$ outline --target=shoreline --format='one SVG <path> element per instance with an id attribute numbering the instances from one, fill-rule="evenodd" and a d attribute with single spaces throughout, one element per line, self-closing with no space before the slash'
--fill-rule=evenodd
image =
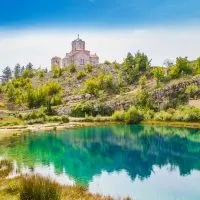
<path id="1" fill-rule="evenodd" d="M 61 123 L 54 123 L 36 124 L 32 125 L 14 126 L 4 126 L 0 127 L 0 137 L 2 137 L 2 135 L 7 136 L 10 134 L 20 134 L 20 133 L 28 131 L 29 132 L 46 131 L 59 130 L 79 128 L 90 127 L 100 126 L 119 125 L 126 125 L 123 123 L 111 121 L 99 122 L 91 122 L 75 121 L 77 122 Z M 164 121 L 166 122 L 160 121 L 146 120 L 148 121 L 143 121 L 139 124 L 137 125 L 144 125 L 161 126 L 165 126 L 181 128 L 191 128 L 200 129 L 200 123 L 196 122 L 170 122 Z"/>

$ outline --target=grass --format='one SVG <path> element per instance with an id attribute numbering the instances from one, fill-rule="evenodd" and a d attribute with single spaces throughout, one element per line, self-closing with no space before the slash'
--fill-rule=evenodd
<path id="1" fill-rule="evenodd" d="M 61 186 L 56 183 L 53 181 L 47 178 L 41 177 L 37 175 L 28 175 L 24 177 L 21 176 L 16 178 L 10 179 L 4 179 L 0 181 L 0 199 L 3 200 L 112 200 L 112 198 L 110 197 L 106 197 L 89 193 L 87 189 L 83 187 L 78 185 L 74 186 Z"/>
<path id="2" fill-rule="evenodd" d="M 10 161 L 6 160 L 1 160 L 0 163 L 0 178 L 4 178 L 8 176 L 11 171 L 13 170 L 13 165 Z"/>
<path id="3" fill-rule="evenodd" d="M 1 118 L 0 121 L 0 127 L 7 126 L 24 125 L 24 122 L 21 120 L 17 118 L 13 117 L 4 117 L 6 118 Z"/>
<path id="4" fill-rule="evenodd" d="M 74 186 L 62 186 L 52 180 L 48 178 L 37 175 L 31 175 L 19 176 L 11 179 L 7 178 L 9 174 L 13 169 L 13 163 L 7 160 L 1 160 L 0 163 L 0 199 L 3 200 L 71 200 L 75 199 L 86 200 L 111 200 L 111 197 L 105 197 L 98 195 L 94 195 L 89 193 L 87 189 L 83 187 L 78 185 Z"/>
<path id="5" fill-rule="evenodd" d="M 22 187 L 20 191 L 20 200 L 43 200 L 60 200 L 61 198 L 61 186 L 53 181 L 47 178 L 42 177 L 35 175 L 31 175 L 33 176 L 26 176 L 22 178 Z"/>

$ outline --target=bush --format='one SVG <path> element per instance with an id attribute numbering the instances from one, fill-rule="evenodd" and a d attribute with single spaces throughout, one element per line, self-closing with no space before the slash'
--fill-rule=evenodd
<path id="1" fill-rule="evenodd" d="M 95 116 L 99 115 L 104 116 L 108 116 L 112 115 L 113 111 L 114 110 L 110 107 L 104 104 L 98 103 L 99 104 L 87 103 L 79 103 L 74 105 L 73 106 L 71 112 L 71 114 L 70 115 L 74 117 L 85 117 L 86 115 L 89 116 Z"/>
<path id="2" fill-rule="evenodd" d="M 124 121 L 129 124 L 136 124 L 142 121 L 144 118 L 141 112 L 138 110 L 133 106 L 134 107 L 129 108 L 129 109 L 125 114 Z"/>
<path id="3" fill-rule="evenodd" d="M 172 115 L 170 113 L 163 111 L 160 112 L 155 114 L 154 119 L 160 121 L 171 121 L 172 119 Z"/>
<path id="4" fill-rule="evenodd" d="M 23 121 L 14 117 L 6 117 L 4 118 L 0 118 L 0 127 L 5 126 L 13 126 L 20 125 L 24 125 Z"/>
<path id="5" fill-rule="evenodd" d="M 80 71 L 77 76 L 78 81 L 79 80 L 86 76 L 86 73 L 84 71 Z"/>
<path id="6" fill-rule="evenodd" d="M 74 64 L 70 64 L 69 69 L 70 73 L 72 73 L 76 72 L 76 66 Z"/>
<path id="7" fill-rule="evenodd" d="M 41 110 L 37 110 L 31 111 L 31 112 L 24 115 L 22 117 L 23 120 L 30 120 L 42 118 L 45 119 L 46 117 L 46 115 L 43 109 L 39 109 Z"/>
<path id="8" fill-rule="evenodd" d="M 85 68 L 86 66 L 86 69 L 87 72 L 92 72 L 92 70 L 93 66 L 90 64 L 86 64 Z"/>
<path id="9" fill-rule="evenodd" d="M 120 121 L 120 122 L 124 121 L 125 115 L 125 111 L 123 110 L 119 110 L 121 111 L 115 111 L 112 116 L 112 119 L 115 121 Z"/>
<path id="10" fill-rule="evenodd" d="M 66 116 L 48 116 L 47 119 L 47 121 L 52 122 L 59 122 L 68 123 L 69 122 L 69 118 Z"/>
<path id="11" fill-rule="evenodd" d="M 22 183 L 22 187 L 20 193 L 20 200 L 60 200 L 61 198 L 61 187 L 56 183 L 47 178 L 42 177 L 35 175 L 31 175 L 33 176 L 27 176 L 23 178 Z"/>
<path id="12" fill-rule="evenodd" d="M 69 118 L 66 116 L 62 116 L 61 119 L 63 123 L 68 123 L 69 122 Z"/>
<path id="13" fill-rule="evenodd" d="M 169 109 L 166 111 L 161 111 L 155 114 L 154 119 L 154 120 L 163 121 L 172 121 L 189 122 L 199 122 L 200 120 L 200 108 L 186 107 L 180 107 L 180 108 L 176 110 L 174 109 Z"/>

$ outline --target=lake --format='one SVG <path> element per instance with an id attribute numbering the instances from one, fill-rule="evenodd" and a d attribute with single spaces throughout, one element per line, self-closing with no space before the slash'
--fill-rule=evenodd
<path id="1" fill-rule="evenodd" d="M 119 198 L 128 196 L 138 200 L 200 200 L 200 130 L 196 129 L 177 128 L 140 125 L 117 125 L 111 126 L 82 128 L 65 130 L 57 132 L 49 132 L 27 133 L 20 136 L 11 137 L 0 142 L 0 155 L 13 160 L 16 169 L 20 169 L 24 173 L 35 173 L 50 177 L 60 183 L 69 185 L 80 184 L 88 188 L 90 192 L 105 195 L 110 195 L 115 198 Z"/>

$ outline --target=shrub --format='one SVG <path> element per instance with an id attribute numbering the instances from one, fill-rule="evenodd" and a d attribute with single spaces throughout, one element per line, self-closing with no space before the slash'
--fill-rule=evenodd
<path id="1" fill-rule="evenodd" d="M 5 126 L 10 126 L 23 125 L 24 124 L 23 121 L 14 117 L 8 117 L 4 118 L 1 118 L 0 121 L 0 127 Z"/>
<path id="2" fill-rule="evenodd" d="M 23 178 L 22 183 L 22 187 L 20 191 L 20 200 L 48 200 L 60 200 L 61 198 L 61 187 L 56 183 L 47 178 L 42 177 L 35 175 L 31 175 L 33 176 L 27 176 Z"/>
<path id="3" fill-rule="evenodd" d="M 104 62 L 105 65 L 110 65 L 111 64 L 110 61 L 106 60 Z"/>
<path id="4" fill-rule="evenodd" d="M 194 98 L 197 94 L 198 90 L 199 92 L 199 87 L 196 85 L 188 85 L 186 88 L 185 93 L 190 97 Z"/>
<path id="5" fill-rule="evenodd" d="M 155 120 L 162 121 L 171 121 L 172 117 L 173 116 L 169 113 L 165 111 L 161 111 L 161 112 L 156 113 L 154 117 Z"/>
<path id="6" fill-rule="evenodd" d="M 112 119 L 115 121 L 122 121 L 120 122 L 124 121 L 125 115 L 125 111 L 123 110 L 119 110 L 121 111 L 115 111 L 112 116 Z"/>
<path id="7" fill-rule="evenodd" d="M 31 112 L 24 115 L 22 117 L 23 120 L 30 120 L 42 118 L 45 119 L 46 117 L 46 115 L 43 109 L 39 109 L 41 110 L 37 110 L 31 111 Z"/>
<path id="8" fill-rule="evenodd" d="M 142 121 L 144 118 L 141 112 L 138 110 L 133 106 L 134 107 L 129 108 L 129 109 L 125 114 L 125 116 L 124 121 L 129 124 L 136 124 Z"/>
<path id="9" fill-rule="evenodd" d="M 93 66 L 90 64 L 86 64 L 86 66 L 85 67 L 87 72 L 92 72 Z"/>
<path id="10" fill-rule="evenodd" d="M 70 64 L 69 69 L 70 73 L 72 73 L 76 72 L 76 66 L 74 64 Z"/>
<path id="11" fill-rule="evenodd" d="M 112 115 L 113 111 L 114 110 L 110 107 L 104 104 L 98 103 L 99 104 L 87 103 L 80 103 L 73 105 L 71 112 L 71 114 L 70 115 L 74 117 L 85 117 L 86 115 L 91 116 L 98 116 L 96 115 L 108 116 Z"/>
<path id="12" fill-rule="evenodd" d="M 69 118 L 66 116 L 62 116 L 61 119 L 63 123 L 68 123 L 69 122 Z"/>
<path id="13" fill-rule="evenodd" d="M 86 73 L 84 71 L 80 71 L 77 76 L 78 81 L 79 80 L 86 76 Z"/>

